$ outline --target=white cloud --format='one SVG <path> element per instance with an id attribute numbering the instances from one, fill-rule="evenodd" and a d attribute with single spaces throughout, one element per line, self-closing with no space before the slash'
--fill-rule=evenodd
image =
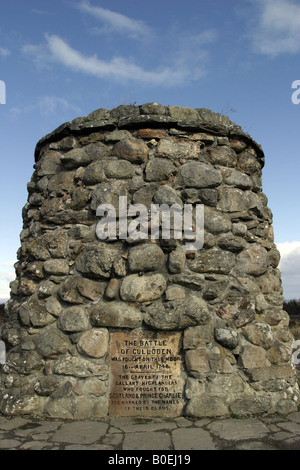
<path id="1" fill-rule="evenodd" d="M 48 115 L 57 113 L 59 111 L 66 111 L 71 110 L 79 114 L 80 110 L 81 109 L 71 103 L 69 103 L 66 99 L 55 96 L 44 96 L 39 98 L 36 105 L 35 106 L 40 109 L 41 114 Z"/>
<path id="2" fill-rule="evenodd" d="M 41 115 L 46 116 L 56 115 L 59 113 L 65 113 L 71 111 L 77 114 L 79 114 L 81 111 L 79 107 L 71 103 L 64 98 L 56 96 L 49 96 L 45 95 L 47 96 L 42 96 L 36 99 L 36 101 L 26 106 L 22 107 L 13 107 L 9 109 L 9 119 L 13 122 L 25 115 L 31 113 L 35 113 L 39 112 Z"/>
<path id="3" fill-rule="evenodd" d="M 70 46 L 63 40 L 55 35 L 50 36 L 46 35 L 48 46 L 52 59 L 75 71 L 81 72 L 101 78 L 113 79 L 117 81 L 126 81 L 130 80 L 150 85 L 175 85 L 183 83 L 187 79 L 193 78 L 193 68 L 178 66 L 164 67 L 160 67 L 155 70 L 148 71 L 137 65 L 132 61 L 122 57 L 116 57 L 108 61 L 101 60 L 95 55 L 88 57 L 84 55 Z M 199 77 L 199 69 L 196 76 Z"/>
<path id="4" fill-rule="evenodd" d="M 47 46 L 42 44 L 38 45 L 28 44 L 24 44 L 21 49 L 21 52 L 25 55 L 31 58 L 32 61 L 34 62 L 38 69 L 50 69 L 49 61 L 51 61 L 51 57 L 49 57 L 49 52 Z"/>
<path id="5" fill-rule="evenodd" d="M 54 14 L 47 11 L 33 8 L 32 10 L 31 8 L 31 12 L 35 14 L 42 15 L 52 15 Z"/>
<path id="6" fill-rule="evenodd" d="M 139 38 L 148 36 L 152 35 L 151 30 L 143 21 L 130 18 L 122 14 L 98 6 L 96 7 L 92 6 L 87 2 L 83 2 L 78 5 L 78 7 L 80 10 L 90 15 L 99 20 L 105 25 L 105 29 L 101 32 L 113 31 L 124 34 L 129 35 L 129 37 Z"/>
<path id="7" fill-rule="evenodd" d="M 300 241 L 296 241 L 292 242 L 278 243 L 277 247 L 280 252 L 281 256 L 281 260 L 279 265 L 282 275 L 282 279 L 285 299 L 300 299 Z"/>
<path id="8" fill-rule="evenodd" d="M 295 54 L 300 52 L 300 5 L 291 0 L 254 0 L 259 9 L 259 16 L 257 24 L 252 33 L 252 38 L 254 45 L 256 51 L 260 53 L 274 57 L 286 53 Z"/>
<path id="9" fill-rule="evenodd" d="M 0 299 L 8 299 L 10 295 L 10 291 L 9 284 L 11 281 L 15 279 L 15 274 L 14 265 L 15 261 L 11 261 L 13 262 L 5 262 L 0 264 Z"/>
<path id="10" fill-rule="evenodd" d="M 11 53 L 8 49 L 0 47 L 0 56 L 4 58 L 5 58 L 11 54 Z"/>

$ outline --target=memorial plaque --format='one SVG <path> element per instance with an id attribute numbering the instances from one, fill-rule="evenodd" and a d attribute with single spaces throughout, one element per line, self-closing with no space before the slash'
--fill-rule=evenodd
<path id="1" fill-rule="evenodd" d="M 156 416 L 173 417 L 181 415 L 184 406 L 183 389 L 185 380 L 181 377 L 183 360 L 181 349 L 181 333 L 167 332 L 158 332 L 139 330 L 127 332 L 112 332 L 110 347 L 110 366 L 111 370 L 109 402 L 109 414 L 113 416 Z"/>

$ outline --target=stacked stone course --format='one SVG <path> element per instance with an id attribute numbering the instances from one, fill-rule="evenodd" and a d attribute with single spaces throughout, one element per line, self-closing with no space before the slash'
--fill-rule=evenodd
<path id="1" fill-rule="evenodd" d="M 6 306 L 6 322 L 0 331 L 7 348 L 7 360 L 0 375 L 0 412 L 6 415 L 27 415 L 74 419 L 98 419 L 108 415 L 110 368 L 108 353 L 111 333 L 115 331 L 145 330 L 182 332 L 184 415 L 195 417 L 239 415 L 295 411 L 298 407 L 299 393 L 292 357 L 292 336 L 288 328 L 288 314 L 282 309 L 283 303 L 278 251 L 273 240 L 272 215 L 262 190 L 263 151 L 255 141 L 227 118 L 204 109 L 193 109 L 149 103 L 141 106 L 121 106 L 110 111 L 101 109 L 61 126 L 37 144 L 35 170 L 28 186 L 28 201 L 23 210 L 24 224 L 16 269 L 16 280 L 11 283 L 11 297 Z M 205 240 L 202 250 L 191 252 L 185 251 L 185 240 L 99 240 L 96 235 L 96 209 L 101 203 L 119 204 L 119 196 L 127 196 L 128 204 L 143 204 L 150 208 L 151 204 L 204 204 Z"/>

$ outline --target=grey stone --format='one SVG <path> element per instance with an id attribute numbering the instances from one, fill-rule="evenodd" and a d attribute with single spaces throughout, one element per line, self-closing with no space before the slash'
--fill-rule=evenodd
<path id="1" fill-rule="evenodd" d="M 258 346 L 262 346 L 266 349 L 270 349 L 274 342 L 274 335 L 272 329 L 268 324 L 259 322 L 249 325 L 245 328 L 244 333 L 245 337 L 252 343 Z"/>
<path id="2" fill-rule="evenodd" d="M 232 213 L 230 212 L 234 212 L 247 211 L 250 207 L 250 203 L 249 198 L 246 192 L 238 188 L 223 187 L 219 189 L 219 199 L 218 206 L 222 211 Z"/>
<path id="3" fill-rule="evenodd" d="M 233 330 L 222 328 L 216 328 L 215 331 L 215 339 L 222 345 L 227 348 L 232 349 L 236 348 L 238 344 L 238 333 Z"/>
<path id="4" fill-rule="evenodd" d="M 176 192 L 171 186 L 168 185 L 164 185 L 159 187 L 159 188 L 155 193 L 153 198 L 155 203 L 158 204 L 165 204 L 169 206 L 176 205 L 174 204 L 179 205 L 180 209 L 182 206 L 182 202 L 179 196 Z"/>
<path id="5" fill-rule="evenodd" d="M 66 191 L 70 193 L 73 188 L 74 184 L 74 179 L 75 173 L 73 172 L 62 172 L 52 176 L 49 180 L 48 186 L 48 190 L 51 192 L 55 192 L 57 194 L 62 194 Z"/>
<path id="6" fill-rule="evenodd" d="M 48 274 L 61 275 L 65 275 L 69 273 L 70 268 L 68 263 L 66 260 L 58 259 L 50 259 L 45 261 L 44 265 L 44 269 Z"/>
<path id="7" fill-rule="evenodd" d="M 69 307 L 64 309 L 61 314 L 58 320 L 57 324 L 59 328 L 63 331 L 71 333 L 72 332 L 76 332 L 88 330 L 89 326 L 88 312 L 86 308 L 77 306 L 72 306 L 74 307 Z"/>
<path id="8" fill-rule="evenodd" d="M 230 219 L 227 215 L 223 214 L 219 211 L 205 206 L 204 211 L 204 228 L 213 234 L 219 234 L 223 232 L 229 232 L 231 228 L 231 223 Z"/>
<path id="9" fill-rule="evenodd" d="M 247 151 L 243 152 L 238 155 L 238 168 L 244 172 L 250 175 L 252 175 L 260 171 L 261 169 L 261 165 L 255 156 Z"/>
<path id="10" fill-rule="evenodd" d="M 116 301 L 111 302 L 99 301 L 93 308 L 91 314 L 91 320 L 92 324 L 98 327 L 136 328 L 140 327 L 142 323 L 142 315 L 138 308 L 133 307 L 124 302 Z"/>
<path id="11" fill-rule="evenodd" d="M 77 140 L 75 137 L 71 136 L 67 136 L 60 141 L 60 149 L 66 151 L 68 151 L 76 147 L 77 145 Z"/>
<path id="12" fill-rule="evenodd" d="M 125 130 L 115 130 L 107 134 L 106 134 L 104 139 L 106 143 L 107 142 L 117 142 L 121 140 L 126 140 L 131 137 L 131 135 L 129 131 Z"/>
<path id="13" fill-rule="evenodd" d="M 132 137 L 129 139 L 120 141 L 113 147 L 112 154 L 122 159 L 128 160 L 132 163 L 142 163 L 146 160 L 148 153 L 148 148 L 146 144 L 142 140 L 133 138 Z"/>
<path id="14" fill-rule="evenodd" d="M 43 334 L 39 336 L 38 340 L 36 340 L 37 350 L 43 357 L 48 358 L 55 358 L 59 355 L 67 352 L 70 345 L 70 342 L 67 336 L 62 333 L 55 327 L 51 327 L 46 330 Z"/>
<path id="15" fill-rule="evenodd" d="M 201 378 L 203 374 L 206 375 L 210 370 L 209 360 L 206 348 L 204 347 L 198 347 L 200 348 L 193 349 L 186 351 L 185 357 L 185 361 L 187 369 L 190 375 L 197 378 Z M 189 410 L 192 406 L 192 404 L 191 403 L 188 407 Z"/>
<path id="16" fill-rule="evenodd" d="M 62 156 L 61 159 L 62 162 L 67 169 L 71 169 L 81 167 L 85 167 L 91 163 L 94 159 L 92 154 L 88 150 L 90 149 L 86 148 L 77 148 L 70 151 Z M 98 144 L 98 148 L 99 156 L 106 156 L 106 148 L 103 144 Z"/>
<path id="17" fill-rule="evenodd" d="M 137 190 L 133 195 L 133 203 L 136 204 L 142 204 L 146 205 L 146 206 L 151 204 L 154 194 L 155 190 L 152 186 L 148 185 L 150 186 L 145 186 Z"/>
<path id="18" fill-rule="evenodd" d="M 51 150 L 49 150 L 41 157 L 37 165 L 37 173 L 39 177 L 41 177 L 55 174 L 58 170 L 60 166 L 62 154 L 59 152 Z"/>
<path id="19" fill-rule="evenodd" d="M 77 345 L 78 351 L 83 354 L 95 358 L 100 358 L 104 356 L 108 351 L 108 347 L 109 335 L 108 330 L 103 328 L 93 329 L 82 334 L 79 341 Z"/>
<path id="20" fill-rule="evenodd" d="M 146 181 L 158 181 L 169 180 L 175 170 L 175 166 L 174 165 L 171 161 L 164 159 L 154 159 L 156 160 L 151 160 L 147 163 L 146 168 Z"/>
<path id="21" fill-rule="evenodd" d="M 244 417 L 249 417 L 267 412 L 272 408 L 271 401 L 269 397 L 259 396 L 256 397 L 250 396 L 248 398 L 246 394 L 243 399 L 236 399 L 230 406 L 231 411 L 235 416 Z"/>
<path id="22" fill-rule="evenodd" d="M 249 369 L 261 368 L 266 366 L 267 364 L 267 358 L 265 349 L 259 346 L 256 346 L 249 343 L 249 344 L 243 346 L 242 353 L 241 351 L 240 358 L 241 360 L 244 368 Z"/>
<path id="23" fill-rule="evenodd" d="M 129 250 L 129 255 L 128 259 L 130 271 L 133 273 L 140 272 L 154 271 L 159 270 L 163 270 L 165 265 L 165 256 L 161 248 L 156 244 L 144 244 L 139 246 L 133 247 Z"/>
<path id="24" fill-rule="evenodd" d="M 103 363 L 96 360 L 89 360 L 84 358 L 73 356 L 67 356 L 58 359 L 53 362 L 53 372 L 57 374 L 62 375 L 71 376 L 80 378 L 91 377 L 103 377 L 107 378 L 107 367 L 103 365 Z M 70 400 L 69 406 L 70 408 L 72 404 Z"/>
<path id="25" fill-rule="evenodd" d="M 267 251 L 262 246 L 255 244 L 247 248 L 237 255 L 236 262 L 236 269 L 241 273 L 248 274 L 256 276 L 259 276 L 263 274 L 267 271 L 269 266 L 268 259 Z"/>
<path id="26" fill-rule="evenodd" d="M 155 102 L 151 103 L 148 103 L 141 105 L 140 110 L 141 114 L 157 115 L 161 115 L 167 114 L 167 108 L 166 108 L 160 104 Z"/>
<path id="27" fill-rule="evenodd" d="M 58 291 L 60 296 L 62 300 L 68 303 L 79 304 L 85 303 L 88 299 L 93 300 L 97 300 L 102 297 L 104 292 L 106 283 L 99 281 L 88 279 L 78 276 L 69 276 L 60 286 Z"/>
<path id="28" fill-rule="evenodd" d="M 204 188 L 199 190 L 198 195 L 201 203 L 207 206 L 211 206 L 214 207 L 217 205 L 218 197 L 218 191 L 214 189 Z"/>
<path id="29" fill-rule="evenodd" d="M 38 415 L 43 407 L 43 398 L 37 396 L 27 395 L 26 392 L 21 396 L 15 396 L 9 392 L 2 397 L 0 401 L 0 410 L 4 415 L 9 416 L 13 416 L 24 415 L 22 416 L 31 415 Z"/>
<path id="30" fill-rule="evenodd" d="M 89 277 L 96 278 L 109 278 L 112 265 L 114 261 L 120 253 L 121 249 L 120 245 L 108 245 L 105 243 L 99 242 L 96 244 L 92 244 L 84 248 L 82 252 L 77 259 L 76 266 L 77 270 Z"/>
<path id="31" fill-rule="evenodd" d="M 166 300 L 169 301 L 185 298 L 186 296 L 184 288 L 179 286 L 173 285 L 175 286 L 172 286 L 168 287 L 165 293 Z"/>
<path id="32" fill-rule="evenodd" d="M 208 148 L 207 151 L 208 158 L 211 163 L 215 165 L 220 165 L 228 167 L 235 167 L 237 162 L 237 158 L 236 154 L 234 150 L 228 146 L 223 145 L 225 146 L 220 146 Z"/>
<path id="33" fill-rule="evenodd" d="M 242 249 L 246 247 L 246 241 L 241 238 L 242 237 L 237 237 L 231 234 L 223 234 L 218 237 L 217 243 L 220 248 L 233 252 L 238 252 L 242 250 Z"/>
<path id="34" fill-rule="evenodd" d="M 186 261 L 186 253 L 184 248 L 180 247 L 178 247 L 169 254 L 168 264 L 168 268 L 170 272 L 174 274 L 179 273 L 181 273 L 184 269 Z"/>
<path id="35" fill-rule="evenodd" d="M 54 296 L 51 296 L 47 298 L 45 302 L 45 307 L 48 313 L 49 313 L 55 316 L 59 316 L 60 313 L 62 309 L 62 307 L 60 303 Z"/>
<path id="36" fill-rule="evenodd" d="M 72 197 L 72 201 L 70 205 L 70 208 L 76 210 L 80 210 L 85 208 L 90 198 L 90 194 L 88 190 L 86 188 L 80 187 L 73 189 L 71 197 Z"/>
<path id="37" fill-rule="evenodd" d="M 105 293 L 105 298 L 108 300 L 114 300 L 118 297 L 119 291 L 119 280 L 115 278 L 111 278 L 106 288 Z"/>
<path id="38" fill-rule="evenodd" d="M 51 395 L 59 390 L 60 386 L 65 384 L 66 383 L 66 379 L 62 377 L 53 375 L 49 375 L 51 376 L 41 376 L 34 385 L 34 389 L 37 394 L 43 396 L 47 396 Z M 41 431 L 42 433 L 42 428 Z"/>
<path id="39" fill-rule="evenodd" d="M 235 223 L 233 224 L 232 225 L 232 233 L 237 236 L 241 236 L 242 237 L 246 235 L 247 230 L 247 226 L 245 224 L 239 223 Z"/>
<path id="40" fill-rule="evenodd" d="M 169 106 L 168 109 L 171 117 L 179 121 L 189 121 L 193 122 L 198 120 L 199 118 L 198 112 L 196 110 L 186 107 L 173 106 Z"/>
<path id="41" fill-rule="evenodd" d="M 202 250 L 197 253 L 195 258 L 189 265 L 189 269 L 196 272 L 201 273 L 209 272 L 223 274 L 228 274 L 234 266 L 235 262 L 235 257 L 233 253 L 227 252 L 222 250 L 218 248 L 213 248 L 209 250 Z"/>
<path id="42" fill-rule="evenodd" d="M 159 302 L 153 302 L 150 306 L 146 308 L 146 313 L 144 317 L 145 323 L 156 329 L 166 330 L 179 329 L 183 329 L 200 324 L 205 324 L 209 321 L 210 317 L 207 305 L 205 301 L 199 297 L 194 296 L 190 296 L 183 299 L 178 299 L 173 301 L 169 301 L 162 304 Z"/>
<path id="43" fill-rule="evenodd" d="M 28 350 L 30 351 L 24 350 L 20 352 L 9 351 L 6 355 L 6 361 L 4 365 L 4 369 L 6 373 L 12 373 L 16 371 L 20 374 L 28 374 L 36 370 L 42 369 L 43 363 L 42 359 L 36 351 Z M 18 388 L 12 391 L 18 393 Z"/>
<path id="44" fill-rule="evenodd" d="M 232 169 L 225 173 L 225 177 L 224 181 L 227 185 L 234 186 L 241 189 L 251 189 L 253 185 L 251 178 L 247 175 L 239 171 Z"/>
<path id="45" fill-rule="evenodd" d="M 179 142 L 172 139 L 167 138 L 165 139 L 161 139 L 157 147 L 157 156 L 167 158 L 174 159 L 178 158 L 185 159 L 195 159 L 199 157 L 200 151 L 200 146 L 195 142 Z"/>
<path id="46" fill-rule="evenodd" d="M 73 391 L 78 395 L 101 397 L 105 395 L 107 390 L 106 391 L 106 387 L 105 382 L 102 381 L 97 378 L 88 378 L 84 379 L 79 379 L 75 386 L 73 387 Z"/>
<path id="47" fill-rule="evenodd" d="M 224 417 L 229 416 L 229 411 L 224 399 L 219 397 L 215 397 L 207 394 L 201 394 L 193 397 L 188 403 L 186 408 L 186 412 L 187 416 L 196 417 Z"/>
<path id="48" fill-rule="evenodd" d="M 188 162 L 181 166 L 178 173 L 176 180 L 178 186 L 186 187 L 199 188 L 208 188 L 218 186 L 222 183 L 222 176 L 220 171 L 215 169 L 212 165 L 207 164 L 200 162 Z"/>
<path id="49" fill-rule="evenodd" d="M 135 172 L 133 165 L 128 161 L 124 160 L 109 160 L 104 162 L 104 170 L 106 177 L 110 178 L 125 179 L 131 178 L 134 176 Z"/>
<path id="50" fill-rule="evenodd" d="M 120 293 L 122 300 L 129 302 L 143 302 L 156 300 L 162 296 L 166 289 L 166 281 L 162 274 L 156 274 L 140 276 L 137 274 L 132 274 L 124 278 L 121 284 Z"/>
<path id="51" fill-rule="evenodd" d="M 45 307 L 45 303 L 34 296 L 32 296 L 25 302 L 20 306 L 19 313 L 21 319 L 24 324 L 28 326 L 31 325 L 35 327 L 41 327 L 46 326 L 54 322 L 55 318 L 50 314 L 47 311 Z"/>
<path id="52" fill-rule="evenodd" d="M 191 327 L 187 328 L 184 333 L 183 345 L 184 349 L 192 349 L 196 348 L 200 346 L 205 346 L 213 340 L 214 334 L 214 327 L 212 322 L 208 322 L 207 324 L 199 326 Z"/>
<path id="53" fill-rule="evenodd" d="M 92 185 L 105 181 L 106 177 L 104 168 L 103 161 L 99 160 L 101 161 L 95 161 L 89 164 L 85 170 L 83 176 L 83 182 L 87 185 Z"/>

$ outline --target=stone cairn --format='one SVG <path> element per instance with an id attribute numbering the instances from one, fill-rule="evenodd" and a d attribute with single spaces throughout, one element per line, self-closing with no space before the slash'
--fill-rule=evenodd
<path id="1" fill-rule="evenodd" d="M 6 346 L 6 361 L 0 373 L 0 412 L 5 415 L 23 415 L 73 419 L 99 419 L 115 412 L 111 406 L 111 363 L 110 345 L 113 334 L 135 338 L 144 333 L 160 338 L 179 334 L 182 365 L 177 381 L 180 385 L 179 404 L 171 412 L 143 410 L 134 414 L 201 417 L 214 416 L 240 416 L 290 412 L 298 409 L 299 393 L 292 357 L 292 336 L 288 328 L 289 318 L 284 310 L 280 273 L 277 267 L 280 257 L 273 240 L 272 215 L 262 190 L 263 150 L 254 140 L 226 117 L 202 108 L 193 109 L 149 103 L 139 106 L 121 106 L 110 111 L 102 109 L 64 124 L 38 142 L 35 155 L 35 170 L 28 186 L 28 201 L 23 210 L 24 226 L 20 236 L 21 242 L 16 265 L 16 280 L 11 283 L 11 297 L 6 306 L 6 322 L 1 329 L 1 338 Z M 191 252 L 185 251 L 185 239 L 99 239 L 96 234 L 98 205 L 108 203 L 118 207 L 119 196 L 126 196 L 129 204 L 180 204 L 204 204 L 204 247 Z M 165 403 L 164 395 L 157 394 L 157 383 L 150 389 L 158 402 Z M 167 386 L 171 391 L 167 396 L 172 399 L 172 368 Z M 141 385 L 127 375 L 127 385 Z"/>

